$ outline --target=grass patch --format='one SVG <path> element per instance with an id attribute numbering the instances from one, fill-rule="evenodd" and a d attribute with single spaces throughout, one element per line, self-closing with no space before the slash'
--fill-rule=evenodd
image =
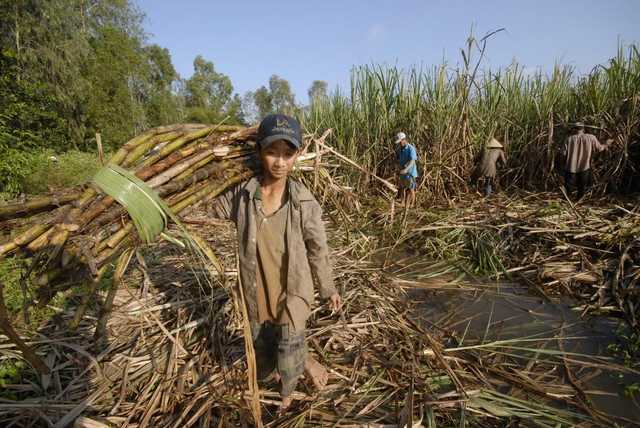
<path id="1" fill-rule="evenodd" d="M 8 258 L 0 261 L 0 282 L 3 288 L 3 296 L 8 315 L 13 325 L 17 325 L 22 329 L 34 332 L 59 312 L 54 308 L 65 308 L 78 305 L 80 298 L 75 296 L 81 295 L 87 288 L 87 284 L 83 282 L 76 285 L 65 292 L 56 294 L 49 304 L 45 308 L 39 309 L 34 305 L 35 291 L 28 280 L 26 281 L 29 318 L 29 322 L 25 326 L 23 314 L 24 294 L 20 282 L 20 278 L 26 271 L 32 259 L 24 259 Z M 99 289 L 106 289 L 108 285 L 108 280 L 104 278 L 99 285 Z"/>
<path id="2" fill-rule="evenodd" d="M 61 154 L 57 154 L 46 152 L 33 156 L 27 168 L 29 172 L 22 178 L 21 187 L 24 193 L 30 195 L 39 195 L 47 193 L 53 189 L 62 188 L 70 188 L 88 182 L 95 172 L 102 167 L 98 156 L 94 153 L 89 153 L 73 150 Z M 111 156 L 107 154 L 107 159 Z"/>

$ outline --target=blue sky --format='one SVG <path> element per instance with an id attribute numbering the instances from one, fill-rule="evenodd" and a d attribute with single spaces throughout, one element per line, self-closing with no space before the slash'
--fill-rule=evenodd
<path id="1" fill-rule="evenodd" d="M 267 85 L 273 73 L 289 82 L 298 102 L 308 102 L 307 91 L 314 80 L 326 81 L 331 92 L 338 86 L 347 93 L 350 86 L 350 72 L 354 67 L 380 65 L 405 69 L 413 67 L 429 68 L 447 61 L 452 67 L 462 63 L 461 49 L 465 48 L 472 29 L 476 40 L 496 30 L 505 29 L 488 38 L 482 68 L 496 70 L 509 66 L 514 60 L 528 69 L 552 70 L 555 64 L 575 66 L 580 74 L 588 74 L 597 64 L 604 64 L 617 54 L 619 40 L 626 47 L 632 44 L 640 46 L 640 0 L 431 0 L 296 0 L 292 1 L 264 0 L 247 1 L 243 0 L 134 0 L 147 17 L 145 28 L 152 35 L 149 41 L 169 50 L 173 65 L 184 79 L 193 75 L 193 61 L 198 54 L 213 63 L 216 71 L 229 77 L 239 96 Z"/>

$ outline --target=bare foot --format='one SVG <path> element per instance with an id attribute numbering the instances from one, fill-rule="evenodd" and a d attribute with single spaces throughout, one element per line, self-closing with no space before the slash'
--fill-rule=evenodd
<path id="1" fill-rule="evenodd" d="M 279 417 L 291 409 L 292 405 L 292 397 L 290 396 L 288 397 L 283 397 L 281 401 L 281 403 L 276 412 L 276 417 Z"/>
<path id="2" fill-rule="evenodd" d="M 309 354 L 307 354 L 305 362 L 305 370 L 312 380 L 316 388 L 320 391 L 324 389 L 327 384 L 329 376 L 327 371 L 323 365 L 322 365 Z"/>

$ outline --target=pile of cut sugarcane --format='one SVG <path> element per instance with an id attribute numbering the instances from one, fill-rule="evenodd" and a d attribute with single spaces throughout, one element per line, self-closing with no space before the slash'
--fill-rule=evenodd
<path id="1" fill-rule="evenodd" d="M 90 285 L 67 327 L 74 329 L 78 326 L 94 296 L 99 281 L 117 260 L 113 283 L 113 291 L 103 304 L 96 331 L 96 337 L 102 335 L 118 281 L 136 249 L 142 243 L 148 244 L 155 236 L 143 236 L 126 207 L 120 204 L 100 187 L 91 182 L 74 191 L 67 191 L 60 197 L 49 195 L 32 200 L 14 203 L 0 207 L 0 222 L 32 221 L 29 227 L 19 228 L 12 224 L 12 229 L 23 229 L 20 233 L 0 244 L 0 260 L 9 257 L 28 257 L 32 260 L 21 282 L 25 299 L 23 307 L 25 322 L 29 321 L 28 280 L 35 288 L 35 303 L 38 308 L 44 308 L 56 294 L 84 281 Z M 257 127 L 220 126 L 197 124 L 179 124 L 153 128 L 124 144 L 107 163 L 121 168 L 146 184 L 166 205 L 174 215 L 187 213 L 194 203 L 212 199 L 232 184 L 255 174 L 261 167 L 255 156 L 254 142 L 257 135 Z M 18 344 L 29 360 L 45 374 L 50 370 L 21 340 L 10 325 L 2 297 L 0 292 L 0 323 L 14 343 Z M 306 150 L 298 161 L 304 163 L 315 157 L 316 153 L 305 154 Z M 321 167 L 317 159 L 309 165 L 297 167 L 315 170 Z M 212 252 L 208 252 L 216 268 L 220 269 Z"/>

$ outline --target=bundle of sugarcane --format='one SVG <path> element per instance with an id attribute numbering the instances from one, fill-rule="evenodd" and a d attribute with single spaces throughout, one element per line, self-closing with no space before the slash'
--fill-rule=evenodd
<path id="1" fill-rule="evenodd" d="M 0 207 L 0 223 L 25 217 L 35 219 L 29 227 L 0 245 L 0 260 L 7 257 L 31 257 L 32 261 L 21 281 L 24 297 L 23 314 L 28 323 L 27 279 L 36 287 L 36 306 L 44 308 L 56 294 L 84 281 L 90 285 L 68 326 L 73 329 L 79 324 L 97 289 L 97 284 L 113 261 L 118 259 L 112 289 L 117 288 L 117 280 L 129 263 L 132 254 L 139 245 L 149 243 L 162 234 L 167 224 L 167 215 L 180 224 L 177 214 L 186 214 L 195 203 L 212 199 L 232 184 L 255 174 L 261 168 L 255 157 L 254 142 L 257 135 L 257 126 L 247 127 L 182 124 L 153 128 L 127 142 L 85 186 L 76 191 L 67 192 L 64 198 L 44 197 L 28 202 L 19 202 Z M 315 153 L 303 154 L 299 162 L 313 162 L 305 167 L 298 164 L 298 169 L 317 170 L 320 166 Z M 11 330 L 3 303 L 0 296 L 0 321 L 4 330 Z M 223 271 L 211 250 L 200 246 L 217 271 Z M 105 315 L 101 315 L 96 332 L 98 337 L 106 322 Z M 102 313 L 109 314 L 112 298 L 104 301 Z M 12 341 L 20 340 L 16 335 L 11 335 Z M 202 241 L 195 236 L 195 245 Z M 185 237 L 194 238 L 189 231 Z"/>

